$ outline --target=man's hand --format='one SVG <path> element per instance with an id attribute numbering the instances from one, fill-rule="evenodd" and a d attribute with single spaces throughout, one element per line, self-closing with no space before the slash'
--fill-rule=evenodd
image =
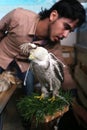
<path id="1" fill-rule="evenodd" d="M 20 44 L 20 48 L 23 54 L 29 54 L 30 50 L 30 49 L 34 49 L 38 46 L 32 43 L 25 43 L 21 45 Z"/>

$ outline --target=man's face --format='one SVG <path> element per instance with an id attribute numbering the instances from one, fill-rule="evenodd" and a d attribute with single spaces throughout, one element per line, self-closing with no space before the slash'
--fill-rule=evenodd
<path id="1" fill-rule="evenodd" d="M 75 20 L 73 21 L 70 19 L 62 17 L 63 18 L 58 18 L 58 16 L 53 17 L 55 16 L 51 16 L 50 21 L 48 28 L 48 36 L 51 41 L 56 42 L 63 39 L 64 38 L 66 38 L 70 32 L 72 32 L 75 28 L 78 22 L 78 20 Z"/>

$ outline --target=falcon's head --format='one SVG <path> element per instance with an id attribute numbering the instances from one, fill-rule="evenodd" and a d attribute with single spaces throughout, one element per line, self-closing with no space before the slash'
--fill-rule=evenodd
<path id="1" fill-rule="evenodd" d="M 37 61 L 46 61 L 48 58 L 48 52 L 45 48 L 41 47 L 36 47 L 38 48 L 32 49 L 30 51 L 29 60 L 31 60 L 34 61 L 32 60 Z"/>

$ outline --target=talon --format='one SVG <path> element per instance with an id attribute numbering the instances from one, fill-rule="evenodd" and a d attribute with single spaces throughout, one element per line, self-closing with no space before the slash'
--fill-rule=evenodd
<path id="1" fill-rule="evenodd" d="M 51 96 L 53 97 L 47 100 L 53 102 L 55 101 L 55 96 Z"/>
<path id="2" fill-rule="evenodd" d="M 34 96 L 34 98 L 36 98 L 40 100 L 44 99 L 44 94 L 39 95 L 41 96 Z"/>

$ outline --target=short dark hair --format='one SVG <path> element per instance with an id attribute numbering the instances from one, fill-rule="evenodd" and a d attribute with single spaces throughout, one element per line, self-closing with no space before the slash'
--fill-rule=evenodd
<path id="1" fill-rule="evenodd" d="M 56 10 L 58 12 L 59 16 L 59 17 L 63 17 L 68 18 L 74 20 L 79 19 L 79 21 L 77 25 L 78 27 L 82 25 L 86 20 L 86 13 L 84 8 L 80 2 L 76 0 L 61 0 L 57 2 L 51 7 L 51 8 L 47 10 L 47 9 L 42 10 L 39 14 L 40 15 L 40 19 L 42 20 L 50 16 L 50 13 L 54 10 Z"/>

